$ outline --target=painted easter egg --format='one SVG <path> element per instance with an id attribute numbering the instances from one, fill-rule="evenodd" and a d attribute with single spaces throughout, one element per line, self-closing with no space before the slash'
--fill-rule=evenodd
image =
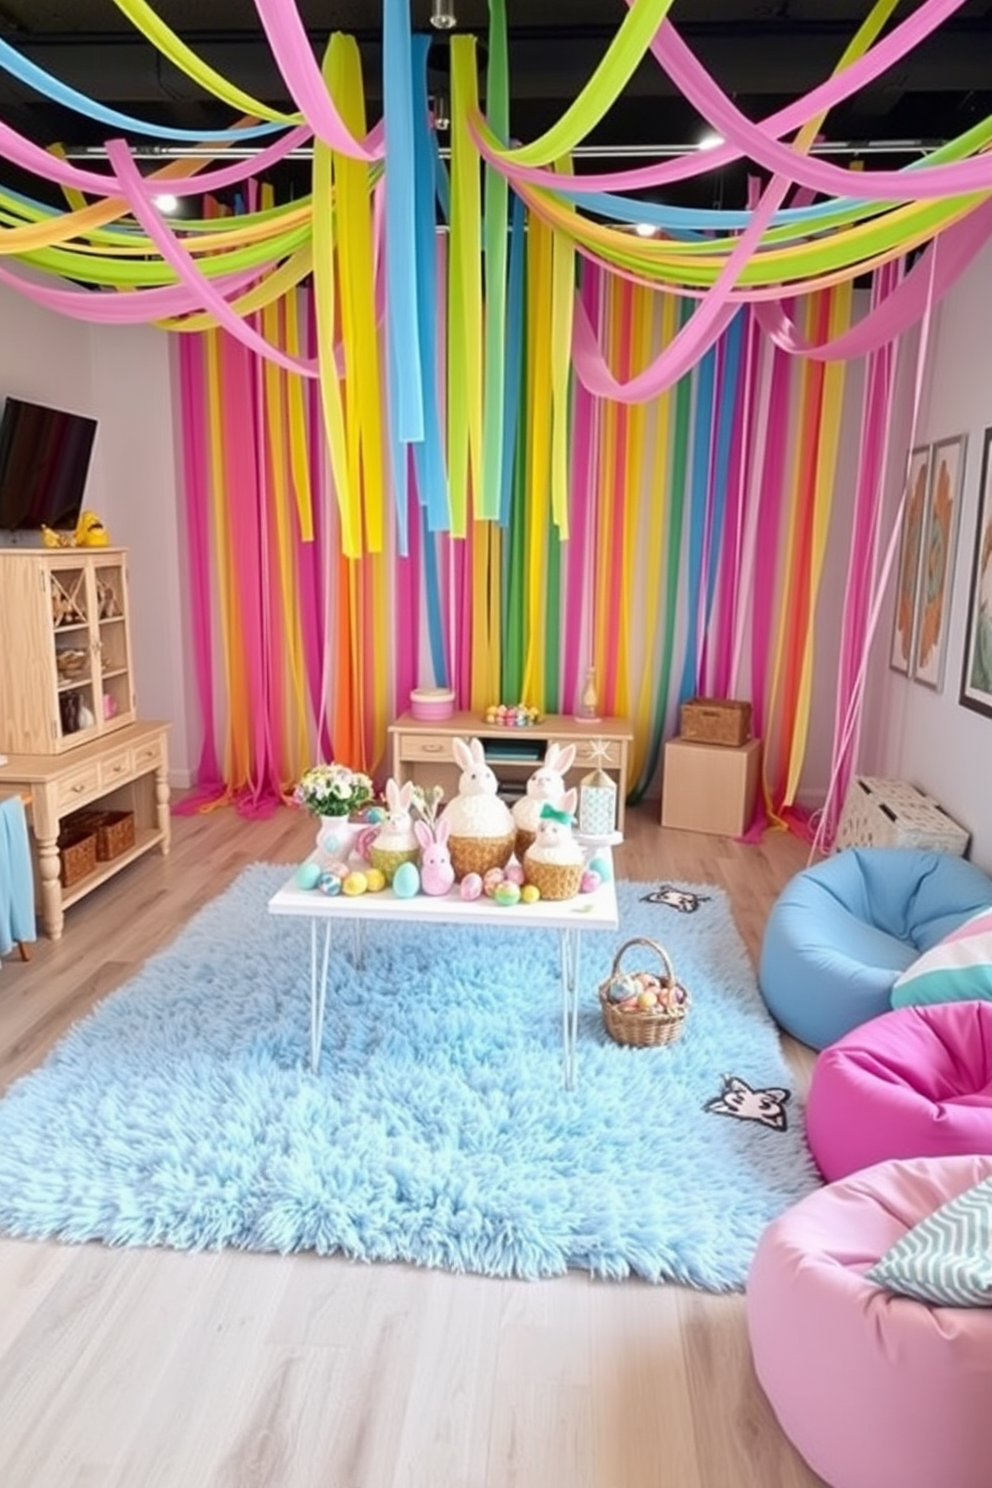
<path id="1" fill-rule="evenodd" d="M 504 876 L 504 880 L 509 881 L 521 887 L 524 882 L 524 870 L 521 864 L 515 861 L 507 865 L 503 871 Z"/>
<path id="2" fill-rule="evenodd" d="M 537 885 L 528 883 L 523 885 L 521 889 L 521 902 L 528 904 L 533 904 L 539 901 L 541 896 L 540 891 Z"/>
<path id="3" fill-rule="evenodd" d="M 582 875 L 580 883 L 580 892 L 585 893 L 593 893 L 600 887 L 601 881 L 599 874 L 595 871 L 591 869 L 586 869 Z"/>
<path id="4" fill-rule="evenodd" d="M 397 896 L 404 899 L 414 897 L 420 890 L 420 876 L 416 865 L 408 860 L 400 864 L 393 877 L 392 888 Z"/>
<path id="5" fill-rule="evenodd" d="M 367 888 L 369 892 L 379 892 L 385 887 L 386 883 L 385 875 L 378 868 L 369 868 L 364 870 L 367 883 Z"/>
<path id="6" fill-rule="evenodd" d="M 387 812 L 382 806 L 371 806 L 367 812 L 367 819 L 370 824 L 378 825 L 384 823 L 387 817 Z"/>
<path id="7" fill-rule="evenodd" d="M 298 886 L 307 890 L 317 887 L 321 874 L 320 866 L 314 861 L 306 861 L 297 868 L 295 875 L 295 879 Z"/>
<path id="8" fill-rule="evenodd" d="M 497 888 L 504 880 L 504 873 L 502 868 L 496 867 L 488 869 L 484 876 L 483 881 L 483 888 L 484 892 L 487 897 L 494 897 Z"/>
<path id="9" fill-rule="evenodd" d="M 342 883 L 342 887 L 344 894 L 350 897 L 354 897 L 364 894 L 368 887 L 368 881 L 365 872 L 354 871 L 347 874 Z"/>
<path id="10" fill-rule="evenodd" d="M 460 896 L 463 900 L 470 901 L 478 899 L 483 891 L 483 884 L 481 876 L 477 873 L 471 872 L 462 877 L 459 887 Z"/>
<path id="11" fill-rule="evenodd" d="M 597 873 L 601 882 L 609 882 L 612 877 L 611 865 L 608 859 L 602 856 L 595 856 L 588 862 L 588 871 Z"/>
<path id="12" fill-rule="evenodd" d="M 513 906 L 520 901 L 521 893 L 519 885 L 509 879 L 497 885 L 493 896 L 497 904 L 503 906 Z"/>
<path id="13" fill-rule="evenodd" d="M 321 892 L 331 897 L 337 897 L 341 892 L 342 882 L 338 876 L 328 871 L 319 873 L 318 886 Z"/>

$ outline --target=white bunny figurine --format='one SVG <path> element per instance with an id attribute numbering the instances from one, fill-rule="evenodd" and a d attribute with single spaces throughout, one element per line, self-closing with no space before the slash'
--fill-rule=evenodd
<path id="1" fill-rule="evenodd" d="M 468 742 L 457 738 L 452 741 L 455 760 L 460 765 L 459 793 L 445 807 L 440 820 L 448 822 L 451 857 L 458 879 L 473 871 L 483 874 L 490 867 L 504 867 L 513 851 L 516 831 L 509 807 L 497 796 L 498 782 L 496 775 L 486 761 L 482 742 L 477 737 Z"/>
<path id="2" fill-rule="evenodd" d="M 450 827 L 447 821 L 441 820 L 434 831 L 424 823 L 419 821 L 414 823 L 414 829 L 422 850 L 421 857 L 421 888 L 426 895 L 444 896 L 454 884 L 455 873 L 447 843 Z"/>
<path id="3" fill-rule="evenodd" d="M 386 781 L 387 818 L 369 848 L 370 864 L 383 873 L 387 882 L 391 883 L 396 870 L 403 862 L 416 860 L 419 850 L 410 810 L 413 798 L 413 783 L 408 781 L 400 788 L 393 779 Z"/>
<path id="4" fill-rule="evenodd" d="M 558 804 L 545 803 L 538 823 L 535 843 L 526 851 L 523 862 L 526 881 L 537 886 L 543 899 L 558 900 L 570 898 L 579 892 L 584 864 L 583 850 L 572 835 L 572 822 L 577 800 L 577 792 L 574 788 L 567 791 Z"/>
<path id="5" fill-rule="evenodd" d="M 548 746 L 543 763 L 529 778 L 526 785 L 526 795 L 515 803 L 512 812 L 516 828 L 516 855 L 521 862 L 526 851 L 534 842 L 543 805 L 548 802 L 556 805 L 565 794 L 565 775 L 574 763 L 577 747 L 573 744 L 563 746 L 552 740 Z"/>

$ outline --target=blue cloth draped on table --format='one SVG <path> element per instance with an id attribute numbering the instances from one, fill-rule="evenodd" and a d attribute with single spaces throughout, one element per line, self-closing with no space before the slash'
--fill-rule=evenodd
<path id="1" fill-rule="evenodd" d="M 24 805 L 19 796 L 0 799 L 0 955 L 8 953 L 15 943 L 36 940 L 33 873 Z"/>

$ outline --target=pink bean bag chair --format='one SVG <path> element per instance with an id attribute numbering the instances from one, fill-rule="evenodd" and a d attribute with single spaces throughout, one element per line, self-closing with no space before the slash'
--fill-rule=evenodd
<path id="1" fill-rule="evenodd" d="M 812 1469 L 834 1488 L 986 1488 L 992 1480 L 992 1307 L 938 1307 L 900 1296 L 868 1281 L 864 1273 L 919 1220 L 992 1174 L 992 1157 L 956 1157 L 883 1163 L 812 1193 L 772 1223 L 759 1241 L 746 1288 L 746 1313 L 755 1371 L 783 1430 Z"/>
<path id="2" fill-rule="evenodd" d="M 894 1009 L 858 1027 L 821 1052 L 815 1064 L 806 1110 L 807 1141 L 822 1173 L 829 1182 L 887 1159 L 960 1154 L 992 1154 L 992 1002 L 960 1001 Z"/>

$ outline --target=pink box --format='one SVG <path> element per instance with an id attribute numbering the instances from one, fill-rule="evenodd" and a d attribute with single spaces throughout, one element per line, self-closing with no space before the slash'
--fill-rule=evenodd
<path id="1" fill-rule="evenodd" d="M 454 693 L 452 689 L 442 688 L 418 688 L 411 691 L 410 698 L 410 711 L 413 717 L 420 721 L 431 722 L 446 720 L 451 717 L 454 711 Z"/>

